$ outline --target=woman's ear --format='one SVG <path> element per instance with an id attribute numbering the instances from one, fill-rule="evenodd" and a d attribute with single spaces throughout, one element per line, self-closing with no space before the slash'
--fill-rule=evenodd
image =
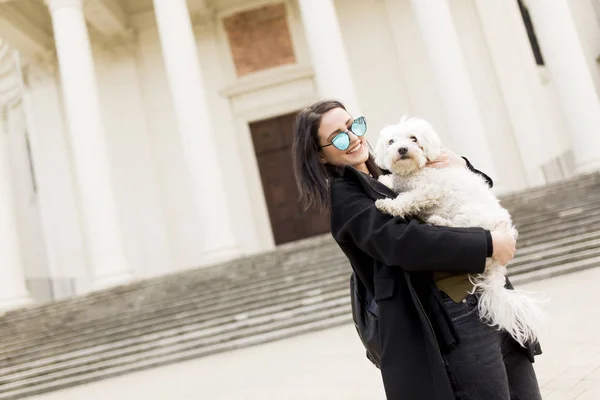
<path id="1" fill-rule="evenodd" d="M 431 126 L 430 129 L 427 130 L 420 135 L 422 140 L 421 144 L 423 149 L 423 152 L 428 161 L 433 161 L 437 159 L 440 155 L 442 151 L 442 144 L 439 138 Z"/>

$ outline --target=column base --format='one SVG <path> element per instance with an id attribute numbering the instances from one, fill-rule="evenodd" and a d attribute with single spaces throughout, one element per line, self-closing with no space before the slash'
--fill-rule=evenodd
<path id="1" fill-rule="evenodd" d="M 228 246 L 208 251 L 202 254 L 202 265 L 207 266 L 221 263 L 226 262 L 232 260 L 241 256 L 238 246 Z"/>
<path id="2" fill-rule="evenodd" d="M 124 273 L 119 273 L 97 277 L 95 277 L 92 286 L 92 290 L 96 291 L 106 289 L 117 286 L 122 285 L 129 283 L 133 280 L 133 275 L 129 272 L 122 272 Z"/>
<path id="3" fill-rule="evenodd" d="M 23 296 L 25 297 L 20 297 L 12 299 L 8 299 L 0 300 L 0 315 L 10 310 L 24 307 L 32 304 L 33 300 L 27 296 Z"/>
<path id="4" fill-rule="evenodd" d="M 600 159 L 595 159 L 587 162 L 583 164 L 576 164 L 575 169 L 574 171 L 576 175 L 591 173 L 593 172 L 600 171 Z"/>

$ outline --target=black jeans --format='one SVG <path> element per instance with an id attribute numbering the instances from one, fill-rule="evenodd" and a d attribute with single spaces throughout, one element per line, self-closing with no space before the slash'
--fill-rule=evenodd
<path id="1" fill-rule="evenodd" d="M 455 388 L 457 399 L 464 400 L 542 400 L 536 376 L 532 365 L 525 353 L 521 350 L 519 345 L 504 332 L 491 327 L 480 320 L 477 310 L 478 299 L 476 295 L 469 295 L 461 302 L 457 303 L 441 292 L 447 310 L 450 316 L 461 342 L 445 356 L 449 374 Z"/>

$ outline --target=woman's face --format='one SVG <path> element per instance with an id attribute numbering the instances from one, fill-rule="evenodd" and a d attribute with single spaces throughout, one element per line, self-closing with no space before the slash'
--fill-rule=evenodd
<path id="1" fill-rule="evenodd" d="M 332 139 L 340 132 L 347 132 L 350 139 L 350 146 L 345 150 L 339 150 L 333 145 L 326 147 L 320 149 L 321 158 L 322 162 L 331 164 L 337 166 L 348 166 L 359 167 L 367 161 L 369 154 L 365 136 L 359 137 L 353 134 L 350 130 L 351 125 L 354 120 L 347 111 L 341 108 L 335 108 L 323 114 L 318 132 L 319 147 L 331 144 Z"/>

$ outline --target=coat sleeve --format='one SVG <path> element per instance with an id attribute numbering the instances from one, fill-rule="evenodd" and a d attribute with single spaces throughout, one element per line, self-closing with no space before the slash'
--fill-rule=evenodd
<path id="1" fill-rule="evenodd" d="M 390 216 L 379 211 L 374 202 L 362 189 L 359 184 L 342 179 L 334 181 L 331 187 L 331 222 L 332 234 L 338 242 L 352 242 L 371 257 L 389 266 L 397 266 L 409 271 L 429 271 L 467 273 L 478 273 L 483 272 L 488 251 L 487 232 L 482 228 L 461 228 L 439 227 L 423 224 L 415 220 L 408 221 L 403 218 Z"/>

